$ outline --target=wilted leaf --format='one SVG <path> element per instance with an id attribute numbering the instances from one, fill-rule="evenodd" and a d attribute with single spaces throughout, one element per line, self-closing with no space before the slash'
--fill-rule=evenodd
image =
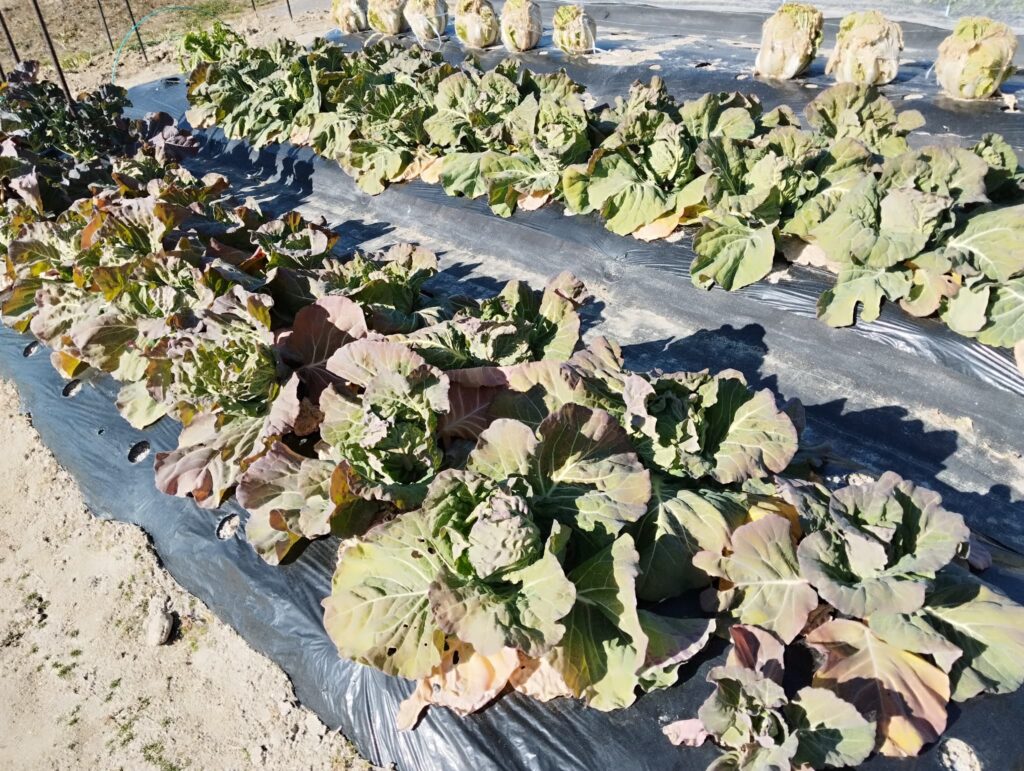
<path id="1" fill-rule="evenodd" d="M 917 755 L 925 744 L 935 741 L 946 727 L 946 708 L 950 695 L 949 677 L 921 656 L 892 645 L 874 634 L 867 626 L 852 620 L 836 619 L 817 628 L 807 636 L 807 643 L 825 655 L 825 660 L 815 674 L 814 683 L 832 690 L 855 706 L 860 713 L 876 716 L 879 749 L 882 754 L 897 757 L 912 757 Z"/>
<path id="2" fill-rule="evenodd" d="M 441 662 L 430 675 L 418 681 L 412 694 L 400 704 L 396 718 L 396 726 L 400 731 L 414 728 L 424 710 L 431 706 L 447 707 L 459 715 L 467 715 L 484 707 L 504 689 L 520 662 L 519 652 L 512 648 L 505 648 L 494 654 L 486 656 L 476 652 L 471 645 L 450 639 L 446 644 Z"/>

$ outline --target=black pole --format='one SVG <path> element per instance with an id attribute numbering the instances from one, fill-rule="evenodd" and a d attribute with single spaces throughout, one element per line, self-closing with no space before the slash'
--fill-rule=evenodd
<path id="1" fill-rule="evenodd" d="M 148 56 L 142 39 L 140 30 L 139 29 L 129 0 L 124 0 L 129 16 L 137 37 L 144 60 L 148 65 Z"/>
<path id="2" fill-rule="evenodd" d="M 0 26 L 2 26 L 9 48 L 16 64 L 20 62 L 21 58 L 18 53 L 14 40 L 2 12 L 0 10 Z"/>
<path id="3" fill-rule="evenodd" d="M 0 65 L 0 80 L 6 81 L 7 79 L 7 75 L 1 63 Z"/>
<path id="4" fill-rule="evenodd" d="M 73 116 L 77 117 L 77 111 L 73 97 L 67 82 L 45 20 L 39 5 L 38 0 L 32 0 L 33 5 L 55 68 L 69 105 L 69 110 Z"/>
<path id="5" fill-rule="evenodd" d="M 102 3 L 102 0 L 97 0 L 97 6 L 100 18 L 107 37 L 112 53 L 115 49 Z"/>
<path id="6" fill-rule="evenodd" d="M 256 0 L 251 0 L 252 10 L 253 8 L 254 14 L 258 14 L 258 13 L 256 5 Z"/>
<path id="7" fill-rule="evenodd" d="M 294 20 L 294 18 L 291 5 L 290 0 L 285 0 L 290 19 Z"/>

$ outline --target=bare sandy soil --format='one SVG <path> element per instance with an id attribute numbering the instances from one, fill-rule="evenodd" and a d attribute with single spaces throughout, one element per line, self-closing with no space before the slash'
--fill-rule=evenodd
<path id="1" fill-rule="evenodd" d="M 139 22 L 148 60 L 143 57 L 135 37 L 131 35 L 119 55 L 111 49 L 99 18 L 97 0 L 39 0 L 71 89 L 74 93 L 92 89 L 111 80 L 112 73 L 118 85 L 129 86 L 181 71 L 176 55 L 177 44 L 184 30 L 209 27 L 216 20 L 226 21 L 254 43 L 265 43 L 282 36 L 305 39 L 327 32 L 335 26 L 330 19 L 329 0 L 292 0 L 295 19 L 290 18 L 282 0 L 257 0 L 255 14 L 250 0 L 185 0 L 178 2 L 163 0 L 130 0 L 135 19 Z M 36 14 L 28 0 L 0 0 L 0 8 L 10 29 L 20 58 L 40 61 L 45 77 L 55 78 Z M 102 0 L 115 49 L 120 46 L 131 25 L 124 0 Z M 6 70 L 13 65 L 14 59 L 4 37 L 0 37 L 0 63 Z M 162 11 L 167 8 L 192 9 Z"/>
<path id="2" fill-rule="evenodd" d="M 74 482 L 42 444 L 28 416 L 20 413 L 17 391 L 11 383 L 0 380 L 0 422 L 5 438 L 0 460 L 0 675 L 0 766 L 11 771 L 47 769 L 118 769 L 172 771 L 188 769 L 370 769 L 342 737 L 327 730 L 314 714 L 296 703 L 287 676 L 178 585 L 161 567 L 144 532 L 134 526 L 95 518 L 86 508 Z M 174 620 L 169 642 L 155 647 L 146 641 L 153 601 L 159 606 L 166 602 Z"/>

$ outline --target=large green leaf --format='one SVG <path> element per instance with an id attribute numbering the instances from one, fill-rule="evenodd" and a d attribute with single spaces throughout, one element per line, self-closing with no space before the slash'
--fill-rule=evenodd
<path id="1" fill-rule="evenodd" d="M 703 550 L 720 553 L 728 546 L 731 531 L 745 520 L 748 510 L 744 497 L 735 493 L 685 489 L 663 477 L 653 479 L 653 492 L 647 513 L 636 527 L 636 541 L 640 556 L 640 575 L 637 586 L 637 594 L 642 600 L 657 601 L 708 585 L 709 576 L 691 563 L 693 556 Z"/>
<path id="2" fill-rule="evenodd" d="M 729 219 L 722 223 L 708 224 L 699 231 L 694 240 L 694 249 L 697 255 L 691 267 L 691 278 L 696 287 L 707 289 L 716 283 L 729 291 L 741 288 L 764 278 L 771 270 L 775 252 L 774 228 L 770 226 L 753 227 L 735 219 Z"/>
<path id="3" fill-rule="evenodd" d="M 1024 205 L 1010 207 L 982 210 L 969 217 L 962 231 L 948 240 L 947 248 L 970 259 L 973 264 L 988 277 L 1003 283 L 1024 272 Z"/>
<path id="4" fill-rule="evenodd" d="M 441 567 L 440 558 L 426 546 L 432 537 L 432 520 L 428 516 L 400 516 L 370 531 L 365 539 L 344 543 L 339 553 L 338 565 L 332 580 L 332 594 L 323 601 L 325 628 L 342 655 L 360 663 L 372 666 L 386 673 L 414 679 L 428 676 L 440 662 L 445 636 L 429 611 L 428 591 Z"/>
<path id="5" fill-rule="evenodd" d="M 893 628 L 909 628 L 907 633 L 931 636 L 937 634 L 956 647 L 945 659 L 953 661 L 950 671 L 954 700 L 963 701 L 981 693 L 1011 693 L 1024 684 L 1024 608 L 962 569 L 950 568 L 940 573 L 933 588 L 928 592 L 924 606 L 916 613 L 906 616 L 873 618 L 871 626 L 887 632 Z"/>
<path id="6" fill-rule="evenodd" d="M 573 693 L 597 709 L 608 710 L 625 707 L 633 703 L 640 680 L 640 671 L 646 656 L 647 640 L 638 615 L 634 584 L 638 571 L 638 556 L 632 540 L 628 535 L 623 535 L 591 558 L 571 571 L 569 577 L 576 588 L 576 604 L 565 619 L 566 631 L 563 640 L 550 654 L 550 662 L 561 675 Z"/>
<path id="7" fill-rule="evenodd" d="M 792 540 L 789 521 L 779 516 L 770 515 L 737 528 L 731 538 L 731 553 L 724 555 L 717 552 L 703 551 L 694 556 L 693 564 L 709 574 L 729 582 L 731 588 L 720 592 L 720 605 L 742 623 L 760 626 L 776 633 L 784 642 L 789 643 L 803 630 L 809 614 L 818 604 L 817 594 L 800 572 Z"/>
<path id="8" fill-rule="evenodd" d="M 543 420 L 538 429 L 539 442 L 529 478 L 533 491 L 532 502 L 539 514 L 562 521 L 574 528 L 595 533 L 602 537 L 612 536 L 630 523 L 638 520 L 646 511 L 651 492 L 650 474 L 641 465 L 624 431 L 609 413 L 575 404 L 567 404 Z"/>
<path id="9" fill-rule="evenodd" d="M 671 687 L 677 681 L 680 667 L 704 649 L 716 627 L 715 619 L 666 616 L 642 609 L 638 613 L 641 627 L 648 643 L 643 667 L 640 673 L 640 685 L 645 690 Z"/>
<path id="10" fill-rule="evenodd" d="M 822 294 L 817 305 L 818 317 L 831 326 L 838 327 L 853 325 L 857 306 L 861 307 L 860 317 L 864 322 L 877 320 L 884 299 L 897 300 L 908 295 L 913 285 L 911 270 L 881 268 L 852 263 L 843 268 L 837 277 L 835 286 Z"/>
<path id="11" fill-rule="evenodd" d="M 1024 276 L 991 288 L 991 303 L 988 309 L 988 321 L 978 333 L 976 338 L 982 343 L 1007 347 L 1012 347 L 1024 340 Z"/>
<path id="12" fill-rule="evenodd" d="M 861 715 L 853 705 L 823 688 L 805 687 L 800 690 L 786 709 L 787 720 L 798 738 L 798 748 L 793 760 L 795 765 L 806 764 L 812 768 L 857 766 L 871 754 L 875 746 L 876 724 Z"/>
<path id="13" fill-rule="evenodd" d="M 723 484 L 741 482 L 766 476 L 771 472 L 779 473 L 785 470 L 797 451 L 798 439 L 796 430 L 789 416 L 777 408 L 774 394 L 768 389 L 752 392 L 741 377 L 720 377 L 700 390 L 705 404 L 705 422 L 700 428 L 707 452 L 713 452 L 714 464 L 712 476 Z"/>

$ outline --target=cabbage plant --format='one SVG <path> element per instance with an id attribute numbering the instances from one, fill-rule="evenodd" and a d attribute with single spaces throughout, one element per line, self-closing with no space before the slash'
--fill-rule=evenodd
<path id="1" fill-rule="evenodd" d="M 542 34 L 542 22 L 540 6 L 533 0 L 506 0 L 501 12 L 500 29 L 501 41 L 505 48 L 511 52 L 521 52 L 537 47 Z"/>
<path id="2" fill-rule="evenodd" d="M 407 0 L 369 0 L 367 10 L 367 19 L 370 29 L 385 35 L 396 35 L 404 31 L 407 27 L 403 12 Z"/>
<path id="3" fill-rule="evenodd" d="M 498 18 L 489 0 L 459 0 L 455 13 L 455 29 L 457 37 L 468 48 L 485 48 L 493 44 L 498 37 L 499 27 Z"/>
<path id="4" fill-rule="evenodd" d="M 837 37 L 836 45 L 826 66 L 826 74 L 832 74 L 839 83 L 849 82 L 868 85 L 881 85 L 895 80 L 898 70 L 900 53 L 903 48 L 902 30 L 898 24 L 887 19 L 878 11 L 853 12 L 842 19 Z"/>
<path id="5" fill-rule="evenodd" d="M 561 643 L 574 646 L 608 627 L 592 617 L 589 599 L 597 575 L 613 568 L 612 556 L 628 563 L 633 541 L 621 531 L 644 514 L 651 489 L 649 480 L 621 429 L 609 414 L 570 403 L 546 418 L 536 429 L 516 420 L 498 420 L 482 433 L 463 470 L 445 470 L 433 478 L 420 511 L 402 515 L 343 545 L 330 597 L 324 601 L 326 629 L 343 655 L 391 674 L 412 678 L 425 677 L 439 664 L 447 635 L 469 644 L 486 656 L 509 646 L 537 658 Z M 634 642 L 639 642 L 633 594 L 634 567 L 624 567 L 620 598 L 632 608 Z M 595 673 L 565 673 L 571 679 L 585 680 Z M 587 607 L 574 610 L 578 596 Z M 572 572 L 573 562 L 585 570 Z"/>
<path id="6" fill-rule="evenodd" d="M 763 24 L 761 47 L 755 62 L 755 74 L 773 79 L 791 79 L 805 71 L 815 56 L 822 39 L 823 16 L 819 10 L 810 5 L 799 3 L 785 3 Z"/>
<path id="7" fill-rule="evenodd" d="M 960 99 L 984 99 L 990 97 L 1015 70 L 1013 62 L 1017 47 L 1017 37 L 1007 25 L 984 17 L 968 17 L 960 20 L 952 32 L 939 46 L 935 69 L 936 77 L 944 92 L 949 96 Z"/>
<path id="8" fill-rule="evenodd" d="M 588 53 L 594 50 L 596 41 L 596 24 L 594 20 L 581 5 L 566 5 L 556 9 L 553 19 L 553 40 L 556 46 L 564 52 L 571 55 L 576 55 Z"/>
<path id="9" fill-rule="evenodd" d="M 446 0 L 407 0 L 404 13 L 405 19 L 418 41 L 422 42 L 439 39 L 446 29 L 448 20 Z"/>
<path id="10" fill-rule="evenodd" d="M 350 34 L 367 30 L 369 26 L 367 19 L 367 0 L 332 0 L 332 15 L 342 33 Z"/>

